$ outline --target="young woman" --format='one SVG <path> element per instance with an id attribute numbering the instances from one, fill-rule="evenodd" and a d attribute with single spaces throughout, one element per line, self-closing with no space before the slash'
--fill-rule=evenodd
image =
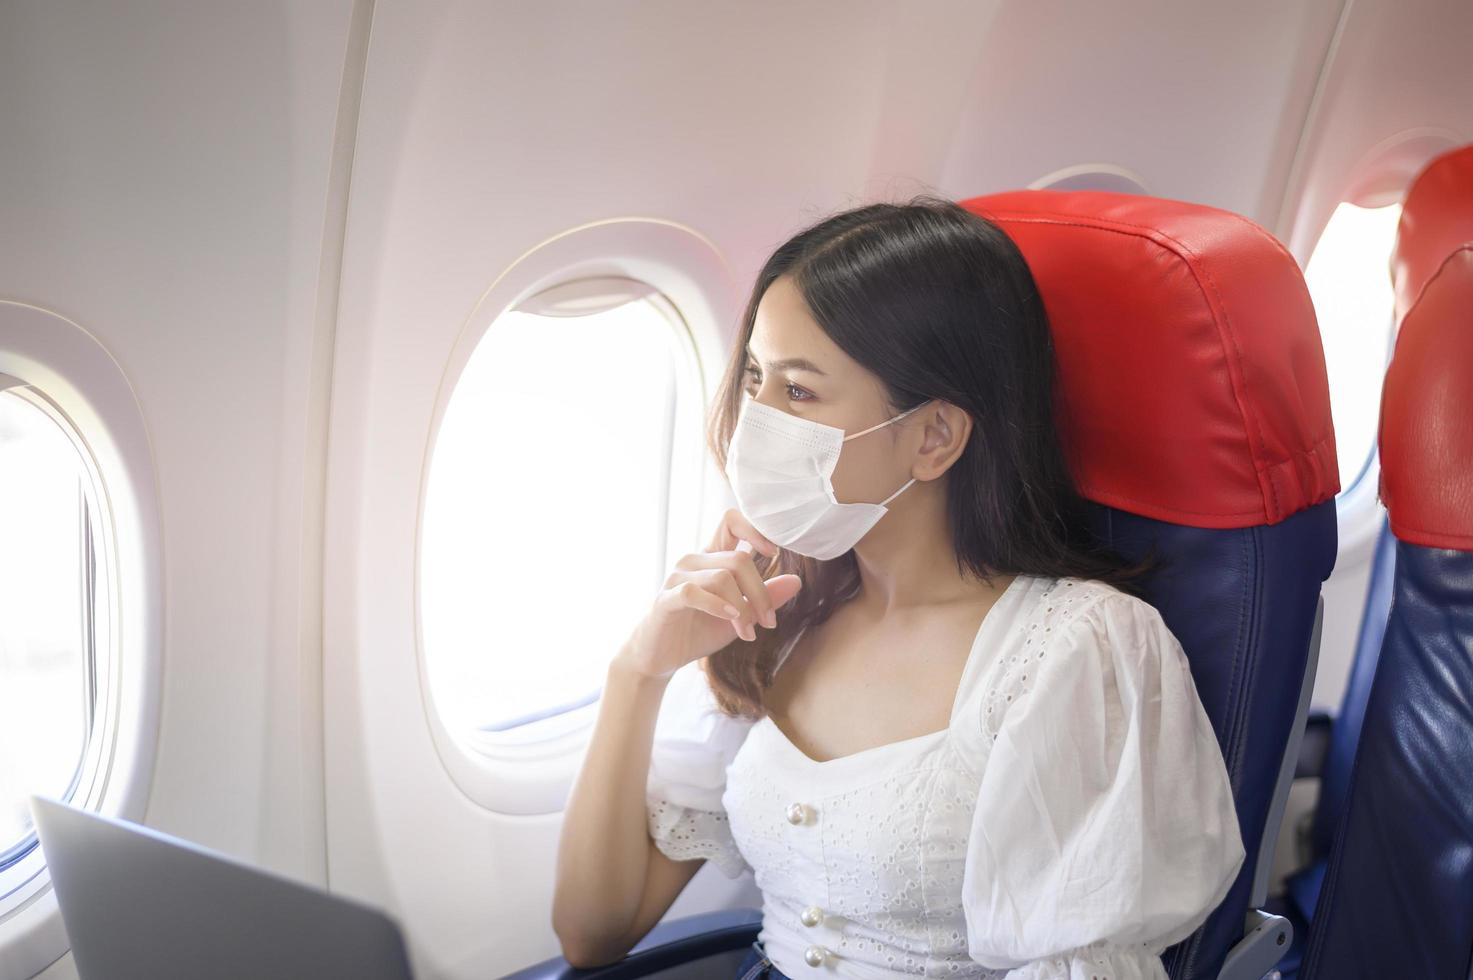
<path id="1" fill-rule="evenodd" d="M 1024 258 L 1001 229 L 954 203 L 925 194 L 906 204 L 875 204 L 833 215 L 782 245 L 759 273 L 712 418 L 711 442 L 737 497 L 706 550 L 680 559 L 648 613 L 611 663 L 593 738 L 568 803 L 560 841 L 553 923 L 569 962 L 582 967 L 618 960 L 659 920 L 705 859 L 733 878 L 750 868 L 763 897 L 763 926 L 737 977 L 1005 977 L 1009 980 L 1166 980 L 1160 952 L 1193 932 L 1227 893 L 1245 857 L 1224 762 L 1179 643 L 1134 584 L 1150 563 L 1129 566 L 1090 537 L 1054 422 L 1055 361 L 1045 312 Z"/>

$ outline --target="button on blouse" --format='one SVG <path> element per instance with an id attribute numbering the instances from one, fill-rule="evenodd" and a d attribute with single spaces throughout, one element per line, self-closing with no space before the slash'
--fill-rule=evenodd
<path id="1" fill-rule="evenodd" d="M 656 729 L 646 796 L 649 832 L 657 847 L 674 860 L 706 858 L 732 879 L 750 869 L 763 897 L 762 943 L 775 964 L 790 977 L 974 977 L 1032 980 L 1167 980 L 1159 953 L 1192 933 L 1227 894 L 1245 858 L 1226 768 L 1179 643 L 1150 604 L 1094 580 L 1018 575 L 984 618 L 969 653 L 946 729 L 822 762 L 804 755 L 772 722 L 730 718 L 718 710 L 698 663 L 680 669 L 667 685 Z"/>

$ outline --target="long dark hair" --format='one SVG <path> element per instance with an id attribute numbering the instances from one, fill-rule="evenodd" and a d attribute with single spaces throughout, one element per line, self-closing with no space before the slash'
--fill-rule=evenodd
<path id="1" fill-rule="evenodd" d="M 772 254 L 756 278 L 708 424 L 709 446 L 722 467 L 740 409 L 748 345 L 759 301 L 776 278 L 789 275 L 814 319 L 839 348 L 882 381 L 893 415 L 936 398 L 965 410 L 973 420 L 969 442 L 945 475 L 948 522 L 960 574 L 993 584 L 992 574 L 1021 574 L 1098 579 L 1139 597 L 1138 579 L 1155 568 L 1154 553 L 1135 565 L 1100 544 L 1088 527 L 1084 501 L 1075 490 L 1055 420 L 1056 364 L 1050 329 L 1032 274 L 1016 244 L 995 224 L 950 200 L 924 193 L 903 204 L 876 203 L 833 214 L 789 239 Z M 736 641 L 704 659 L 704 669 L 719 708 L 728 715 L 759 718 L 784 644 L 856 595 L 861 580 L 853 551 L 824 562 L 781 550 L 774 559 L 752 553 L 764 578 L 793 571 L 804 586 L 780 613 L 776 629 L 758 631 L 755 642 Z"/>

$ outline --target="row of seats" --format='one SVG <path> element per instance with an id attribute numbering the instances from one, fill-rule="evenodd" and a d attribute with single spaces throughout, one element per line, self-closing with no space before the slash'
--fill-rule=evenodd
<path id="1" fill-rule="evenodd" d="M 1419 174 L 1406 193 L 1390 264 L 1395 300 L 1396 341 L 1381 393 L 1378 443 L 1381 465 L 1379 496 L 1387 511 L 1375 552 L 1352 670 L 1338 713 L 1310 718 L 1312 752 L 1302 761 L 1300 774 L 1321 776 L 1321 790 L 1313 816 L 1310 862 L 1287 878 L 1287 893 L 1275 910 L 1294 921 L 1297 941 L 1279 966 L 1284 977 L 1406 977 L 1467 979 L 1473 966 L 1473 311 L 1473 145 L 1435 157 Z"/>
<path id="2" fill-rule="evenodd" d="M 1260 980 L 1296 956 L 1305 935 L 1292 921 L 1299 908 L 1270 905 L 1267 889 L 1277 834 L 1307 728 L 1319 732 L 1325 719 L 1308 719 L 1323 609 L 1321 587 L 1336 561 L 1338 471 L 1324 356 L 1311 302 L 1297 262 L 1270 233 L 1240 215 L 1202 205 L 1110 192 L 1036 190 L 981 196 L 960 202 L 1008 231 L 1028 260 L 1047 309 L 1059 366 L 1058 415 L 1072 470 L 1099 539 L 1130 559 L 1153 551 L 1163 563 L 1145 592 L 1183 646 L 1230 775 L 1248 860 L 1228 894 L 1197 931 L 1166 951 L 1162 959 L 1174 980 Z M 1342 810 L 1319 897 L 1303 971 L 1306 976 L 1453 977 L 1454 973 L 1404 966 L 1434 962 L 1410 944 L 1425 942 L 1467 974 L 1469 944 L 1427 927 L 1428 920 L 1473 922 L 1466 858 L 1469 768 L 1452 757 L 1467 750 L 1473 664 L 1468 660 L 1473 490 L 1452 464 L 1469 465 L 1470 330 L 1424 325 L 1457 302 L 1446 292 L 1472 283 L 1473 262 L 1430 260 L 1438 247 L 1419 228 L 1427 213 L 1408 198 L 1401 237 L 1408 302 L 1381 421 L 1382 489 L 1398 544 L 1392 593 L 1382 666 L 1417 660 L 1417 681 L 1371 684 L 1362 709 L 1347 695 L 1328 756 L 1341 757 L 1355 717 L 1365 718 L 1343 788 L 1328 777 L 1323 806 Z M 557 957 L 511 975 L 518 980 L 567 977 L 717 976 L 758 936 L 760 912 L 737 909 L 662 923 L 623 960 L 600 969 L 576 970 Z M 1378 866 L 1365 852 L 1384 831 L 1389 799 L 1409 834 Z M 1424 908 L 1417 874 L 1442 877 L 1437 917 Z M 1396 967 L 1371 969 L 1360 961 L 1365 943 L 1384 943 Z M 1407 752 L 1427 749 L 1442 753 L 1409 781 Z M 1439 710 L 1424 714 L 1430 687 Z M 1293 879 L 1297 895 L 1314 872 Z M 1436 800 L 1432 821 L 1419 819 Z"/>

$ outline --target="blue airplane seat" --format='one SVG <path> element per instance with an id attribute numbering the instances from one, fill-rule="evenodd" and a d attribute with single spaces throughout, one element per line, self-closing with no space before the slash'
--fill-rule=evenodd
<path id="1" fill-rule="evenodd" d="M 1311 860 L 1285 877 L 1285 895 L 1270 897 L 1266 910 L 1287 917 L 1295 930 L 1289 949 L 1277 965 L 1282 980 L 1296 980 L 1302 960 L 1308 924 L 1313 918 L 1337 821 L 1342 813 L 1352 762 L 1363 723 L 1365 707 L 1379 657 L 1391 600 L 1396 543 L 1384 514 L 1376 543 L 1358 637 L 1347 686 L 1336 714 L 1311 709 L 1306 725 L 1295 778 L 1320 778 L 1320 790 L 1312 816 L 1308 850 Z"/>
<path id="2" fill-rule="evenodd" d="M 1320 589 L 1336 561 L 1338 472 L 1324 358 L 1309 296 L 1296 260 L 1269 234 L 1240 215 L 1201 205 L 1106 191 L 1013 191 L 964 200 L 961 205 L 996 222 L 1020 246 L 1047 309 L 1058 365 L 1056 400 L 1061 437 L 1084 507 L 1079 526 L 1128 559 L 1155 554 L 1162 564 L 1143 590 L 1184 647 L 1201 699 L 1217 734 L 1236 801 L 1247 858 L 1226 897 L 1195 932 L 1163 953 L 1172 980 L 1258 980 L 1271 970 L 1291 939 L 1288 921 L 1265 911 L 1269 870 L 1313 683 L 1322 605 Z M 726 976 L 709 959 L 743 947 L 759 934 L 753 909 L 720 912 L 714 932 L 686 919 L 660 924 L 671 941 L 636 947 L 629 957 L 603 967 L 578 971 L 557 957 L 512 975 L 516 980 L 634 977 L 684 964 L 667 976 Z"/>
<path id="3" fill-rule="evenodd" d="M 1414 180 L 1403 206 L 1392 263 L 1398 330 L 1382 393 L 1378 436 L 1381 458 L 1380 493 L 1396 543 L 1391 603 L 1379 659 L 1365 705 L 1363 721 L 1300 972 L 1308 980 L 1383 977 L 1468 978 L 1473 964 L 1473 336 L 1468 311 L 1473 295 L 1473 148 L 1472 144 L 1436 157 Z"/>
<path id="4" fill-rule="evenodd" d="M 1339 542 L 1334 498 L 1339 482 L 1322 349 L 1311 303 L 1296 261 L 1269 233 L 1241 216 L 1204 206 L 1121 193 L 1025 191 L 962 202 L 999 223 L 1020 244 L 1045 300 L 1060 365 L 1061 428 L 1096 537 L 1130 559 L 1154 551 L 1167 562 L 1145 585 L 1145 594 L 1183 645 L 1201 698 L 1217 733 L 1234 791 L 1247 859 L 1227 897 L 1194 934 L 1164 952 L 1163 963 L 1174 980 L 1258 980 L 1271 970 L 1292 938 L 1287 920 L 1266 911 L 1272 856 L 1299 749 L 1315 673 L 1322 606 L 1320 587 L 1333 568 Z"/>
<path id="5" fill-rule="evenodd" d="M 1336 825 L 1343 810 L 1355 748 L 1363 723 L 1366 702 L 1379 658 L 1391 602 L 1396 552 L 1388 521 L 1383 513 L 1374 554 L 1352 667 L 1339 709 L 1331 723 L 1327 750 L 1320 772 L 1322 781 L 1312 824 L 1311 842 L 1316 862 L 1322 864 L 1329 852 Z M 1312 917 L 1315 904 L 1314 892 L 1305 891 L 1297 885 L 1290 885 L 1290 891 L 1298 907 L 1307 918 Z"/>

